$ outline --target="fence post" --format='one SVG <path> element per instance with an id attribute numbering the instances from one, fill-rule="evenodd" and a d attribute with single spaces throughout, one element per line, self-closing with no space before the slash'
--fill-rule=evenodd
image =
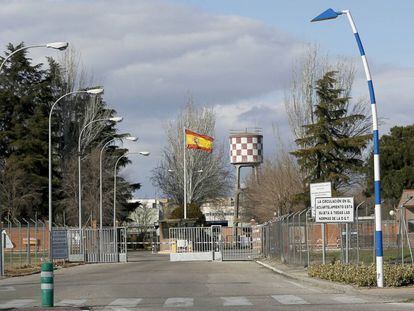
<path id="1" fill-rule="evenodd" d="M 325 223 L 323 223 L 321 224 L 322 228 L 321 227 L 322 234 L 322 262 L 325 266 L 326 262 L 326 255 L 325 242 L 326 244 L 325 237 Z"/>
<path id="2" fill-rule="evenodd" d="M 305 214 L 305 225 L 306 243 L 306 250 L 308 257 L 308 265 L 307 265 L 309 268 L 310 262 L 309 243 L 309 235 L 308 218 L 308 214 L 310 210 L 309 208 L 308 208 Z"/>
<path id="3" fill-rule="evenodd" d="M 5 262 L 4 259 L 5 255 L 4 251 L 5 239 L 5 231 L 2 229 L 0 229 L 1 231 L 0 245 L 1 255 L 1 264 L 0 275 L 3 276 L 4 276 L 4 266 Z"/>
<path id="4" fill-rule="evenodd" d="M 26 264 L 31 265 L 30 250 L 30 223 L 24 218 L 21 219 L 25 222 L 26 222 L 27 225 L 26 230 L 27 245 L 26 246 Z"/>

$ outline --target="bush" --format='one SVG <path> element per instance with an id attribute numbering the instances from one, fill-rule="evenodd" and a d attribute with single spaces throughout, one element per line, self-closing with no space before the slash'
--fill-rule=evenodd
<path id="1" fill-rule="evenodd" d="M 339 262 L 332 263 L 334 264 L 320 265 L 313 265 L 309 267 L 308 272 L 309 276 L 336 282 L 351 284 L 363 287 L 369 287 L 376 286 L 376 268 L 374 264 L 368 265 L 351 265 L 343 264 Z M 414 284 L 414 265 L 394 265 L 384 264 L 384 285 L 388 287 L 403 286 Z"/>

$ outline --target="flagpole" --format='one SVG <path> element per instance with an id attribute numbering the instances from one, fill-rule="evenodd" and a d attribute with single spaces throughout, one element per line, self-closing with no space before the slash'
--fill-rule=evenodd
<path id="1" fill-rule="evenodd" d="M 183 127 L 184 140 L 183 149 L 183 158 L 184 164 L 183 162 L 184 174 L 184 219 L 187 219 L 187 185 L 186 166 L 186 136 L 185 127 Z"/>

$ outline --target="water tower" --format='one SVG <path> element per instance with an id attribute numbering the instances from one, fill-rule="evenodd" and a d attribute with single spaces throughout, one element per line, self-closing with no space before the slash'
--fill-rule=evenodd
<path id="1" fill-rule="evenodd" d="M 236 168 L 236 185 L 235 198 L 234 221 L 234 226 L 236 226 L 239 218 L 239 198 L 242 191 L 240 184 L 240 173 L 242 167 L 251 167 L 257 179 L 258 173 L 258 169 L 263 160 L 263 141 L 262 130 L 259 128 L 255 128 L 251 129 L 246 129 L 243 131 L 230 130 L 230 161 Z"/>

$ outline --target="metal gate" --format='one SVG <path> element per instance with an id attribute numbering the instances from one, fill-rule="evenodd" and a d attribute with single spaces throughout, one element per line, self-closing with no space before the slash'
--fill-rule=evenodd
<path id="1" fill-rule="evenodd" d="M 262 237 L 263 229 L 261 226 L 232 228 L 219 226 L 214 226 L 210 227 L 192 227 L 170 228 L 169 234 L 170 240 L 170 261 L 177 261 L 214 260 L 253 260 L 262 256 L 263 245 L 262 244 L 263 239 Z"/>
<path id="2" fill-rule="evenodd" d="M 222 234 L 221 253 L 223 261 L 234 261 L 253 260 L 262 256 L 263 245 L 262 244 L 263 238 L 262 240 L 263 228 L 260 226 L 254 226 L 250 227 L 242 227 L 226 228 L 222 228 Z"/>
<path id="3" fill-rule="evenodd" d="M 82 261 L 90 263 L 97 263 L 126 262 L 127 255 L 126 248 L 126 228 L 118 228 L 114 230 L 113 228 L 105 228 L 101 230 L 99 229 L 68 229 L 68 236 L 69 261 Z"/>

